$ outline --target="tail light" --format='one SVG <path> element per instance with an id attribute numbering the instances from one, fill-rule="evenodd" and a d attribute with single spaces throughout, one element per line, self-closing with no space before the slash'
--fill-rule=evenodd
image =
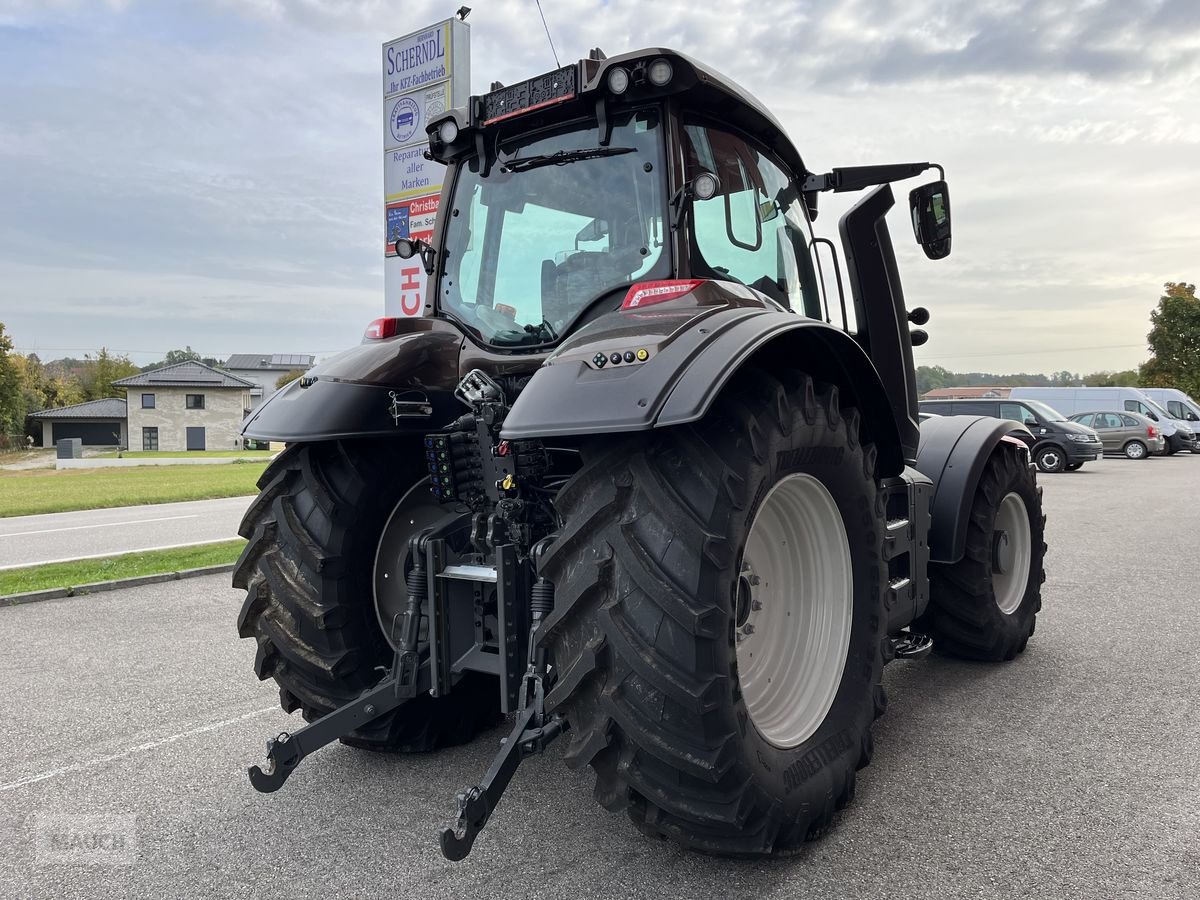
<path id="1" fill-rule="evenodd" d="M 1157 429 L 1153 426 L 1147 426 L 1147 437 L 1153 438 L 1157 436 Z"/>
<path id="2" fill-rule="evenodd" d="M 705 282 L 701 279 L 686 279 L 684 280 L 665 280 L 641 282 L 631 286 L 621 306 L 623 310 L 635 309 L 681 298 Z"/>
<path id="3" fill-rule="evenodd" d="M 398 324 L 401 319 L 390 317 L 383 317 L 373 320 L 367 327 L 363 336 L 363 341 L 382 340 L 394 336 L 398 331 Z"/>

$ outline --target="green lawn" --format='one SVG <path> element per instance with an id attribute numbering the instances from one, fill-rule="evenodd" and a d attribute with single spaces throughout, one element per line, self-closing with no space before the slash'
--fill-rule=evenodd
<path id="1" fill-rule="evenodd" d="M 98 458 L 185 458 L 189 457 L 204 458 L 256 458 L 267 459 L 275 455 L 278 451 L 262 450 L 234 450 L 228 451 L 115 451 L 97 454 Z"/>
<path id="2" fill-rule="evenodd" d="M 231 563 L 237 560 L 245 544 L 245 540 L 238 539 L 220 543 L 174 549 L 125 554 L 98 559 L 84 560 L 0 571 L 0 598 L 31 591 L 79 586 L 99 582 L 146 575 L 176 572 L 188 569 Z"/>
<path id="3" fill-rule="evenodd" d="M 267 463 L 255 461 L 225 465 L 185 466 L 156 466 L 90 469 L 0 471 L 0 516 L 16 516 L 66 511 L 252 495 L 257 492 L 256 483 Z"/>

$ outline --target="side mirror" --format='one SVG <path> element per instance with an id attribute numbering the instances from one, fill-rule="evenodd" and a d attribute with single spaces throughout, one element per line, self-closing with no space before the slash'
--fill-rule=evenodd
<path id="1" fill-rule="evenodd" d="M 1193 412 L 1189 410 L 1186 414 L 1186 420 L 1190 422 L 1200 421 L 1200 417 L 1199 417 Z"/>
<path id="2" fill-rule="evenodd" d="M 909 195 L 914 234 L 928 258 L 936 260 L 948 256 L 951 248 L 951 213 L 948 186 L 944 179 L 914 188 Z"/>

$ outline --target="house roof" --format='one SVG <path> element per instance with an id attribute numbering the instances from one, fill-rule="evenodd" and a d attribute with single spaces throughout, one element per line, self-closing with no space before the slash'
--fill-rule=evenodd
<path id="1" fill-rule="evenodd" d="M 253 383 L 229 373 L 197 361 L 186 361 L 152 370 L 114 381 L 112 385 L 120 387 L 192 387 L 215 388 L 247 388 L 256 387 Z"/>
<path id="2" fill-rule="evenodd" d="M 924 394 L 921 399 L 929 400 L 942 399 L 1007 399 L 1012 388 L 1005 386 L 965 386 L 961 387 L 950 387 L 933 389 Z"/>
<path id="3" fill-rule="evenodd" d="M 233 354 L 227 359 L 224 368 L 228 369 L 289 371 L 295 369 L 308 369 L 315 363 L 315 356 L 308 354 Z"/>
<path id="4" fill-rule="evenodd" d="M 110 398 L 90 401 L 59 408 L 52 408 L 43 410 L 30 414 L 30 418 L 47 419 L 124 419 L 127 415 L 127 400 Z"/>

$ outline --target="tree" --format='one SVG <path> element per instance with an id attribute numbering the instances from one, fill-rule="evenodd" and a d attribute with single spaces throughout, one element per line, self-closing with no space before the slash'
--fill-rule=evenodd
<path id="1" fill-rule="evenodd" d="M 23 431 L 25 412 L 22 390 L 21 374 L 14 360 L 13 345 L 10 337 L 6 334 L 4 325 L 0 322 L 0 438 L 9 435 L 19 434 Z"/>
<path id="2" fill-rule="evenodd" d="M 1159 387 L 1176 387 L 1191 395 L 1200 391 L 1200 300 L 1196 296 L 1194 284 L 1182 282 L 1169 282 L 1164 285 L 1165 292 L 1151 316 L 1152 327 L 1147 337 L 1152 356 L 1140 369 L 1141 385 Z"/>
<path id="3" fill-rule="evenodd" d="M 304 374 L 305 370 L 301 369 L 292 369 L 282 374 L 276 381 L 274 386 L 278 389 L 282 389 L 284 386 L 300 377 Z"/>
<path id="4" fill-rule="evenodd" d="M 139 373 L 140 369 L 126 357 L 113 355 L 103 346 L 95 357 L 87 355 L 84 370 L 81 376 L 81 385 L 85 401 L 108 398 L 122 398 L 126 395 L 124 389 L 113 387 L 112 382 Z"/>

